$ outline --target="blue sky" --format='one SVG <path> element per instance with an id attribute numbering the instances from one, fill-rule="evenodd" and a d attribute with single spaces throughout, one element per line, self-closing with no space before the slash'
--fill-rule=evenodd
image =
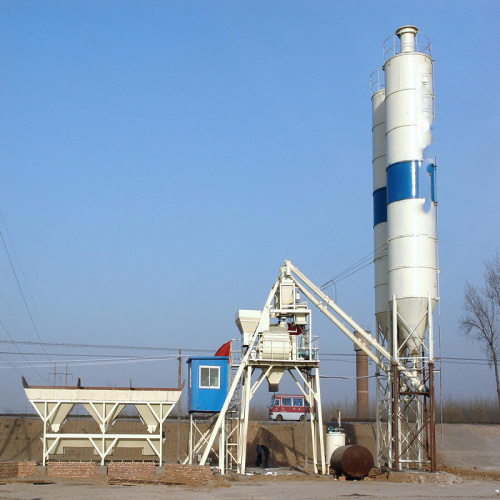
<path id="1" fill-rule="evenodd" d="M 283 261 L 288 258 L 315 282 L 321 285 L 372 251 L 371 109 L 369 75 L 382 64 L 382 42 L 400 26 L 413 23 L 431 39 L 435 66 L 436 114 L 432 152 L 438 159 L 442 356 L 484 357 L 480 350 L 461 336 L 458 330 L 465 280 L 479 285 L 484 262 L 499 248 L 500 128 L 498 2 L 268 2 L 52 1 L 48 2 L 0 1 L 0 206 L 6 222 L 0 224 L 41 340 L 216 350 L 225 340 L 238 336 L 233 317 L 237 308 L 261 308 Z M 88 384 L 135 385 L 176 386 L 176 360 L 95 367 L 69 367 Z M 3 248 L 0 257 L 0 318 L 13 339 L 38 340 Z M 364 327 L 373 328 L 373 266 L 368 267 L 337 285 L 338 303 Z M 443 375 L 443 396 L 494 395 L 493 372 L 483 366 L 446 364 Z M 317 312 L 313 319 L 323 352 L 353 352 L 351 345 Z M 25 401 L 16 371 L 3 369 L 0 386 L 4 409 L 23 406 Z M 353 382 L 327 382 L 322 395 L 351 398 Z M 323 363 L 324 375 L 354 375 L 354 364 Z M 29 367 L 21 370 L 34 381 L 38 377 Z M 21 351 L 42 352 L 36 346 L 20 346 Z M 62 359 L 68 351 L 46 347 Z M 17 351 L 14 346 L 2 345 L 0 351 Z M 21 357 L 2 354 L 11 363 Z M 39 368 L 45 378 L 53 368 Z"/>

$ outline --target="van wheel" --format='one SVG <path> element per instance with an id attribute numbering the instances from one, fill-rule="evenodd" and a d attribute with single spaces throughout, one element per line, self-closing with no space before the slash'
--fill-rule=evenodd
<path id="1" fill-rule="evenodd" d="M 281 414 L 278 414 L 276 418 L 277 421 L 283 421 L 283 418 Z"/>
<path id="2" fill-rule="evenodd" d="M 304 416 L 303 414 L 302 414 L 299 419 L 302 423 L 303 422 L 305 417 Z"/>

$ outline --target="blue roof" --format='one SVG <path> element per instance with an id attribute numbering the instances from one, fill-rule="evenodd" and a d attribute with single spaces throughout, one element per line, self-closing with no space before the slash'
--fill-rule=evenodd
<path id="1" fill-rule="evenodd" d="M 229 357 L 227 356 L 194 356 L 189 358 L 188 357 L 187 363 L 189 363 L 193 360 L 211 360 L 218 359 L 225 360 L 229 360 Z"/>

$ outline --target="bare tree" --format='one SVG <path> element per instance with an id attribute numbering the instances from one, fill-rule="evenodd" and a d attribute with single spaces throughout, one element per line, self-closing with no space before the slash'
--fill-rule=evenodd
<path id="1" fill-rule="evenodd" d="M 479 345 L 485 353 L 490 364 L 494 369 L 499 409 L 500 411 L 500 386 L 498 360 L 500 356 L 500 257 L 498 251 L 494 258 L 485 262 L 484 281 L 484 286 L 478 288 L 467 282 L 464 291 L 464 303 L 463 307 L 464 313 L 460 321 L 460 327 L 464 334 Z"/>

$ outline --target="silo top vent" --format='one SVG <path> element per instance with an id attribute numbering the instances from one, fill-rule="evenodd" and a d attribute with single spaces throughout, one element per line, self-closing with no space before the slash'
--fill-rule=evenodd
<path id="1" fill-rule="evenodd" d="M 384 63 L 394 56 L 401 54 L 410 54 L 415 52 L 427 55 L 431 58 L 431 51 L 430 42 L 427 36 L 418 31 L 417 27 L 409 25 L 405 25 L 397 29 L 395 33 L 387 38 L 384 42 L 383 46 L 384 58 Z"/>
<path id="2" fill-rule="evenodd" d="M 406 25 L 396 30 L 395 34 L 399 37 L 400 41 L 400 52 L 403 53 L 414 52 L 415 37 L 417 32 L 418 32 L 418 28 L 414 26 Z"/>

